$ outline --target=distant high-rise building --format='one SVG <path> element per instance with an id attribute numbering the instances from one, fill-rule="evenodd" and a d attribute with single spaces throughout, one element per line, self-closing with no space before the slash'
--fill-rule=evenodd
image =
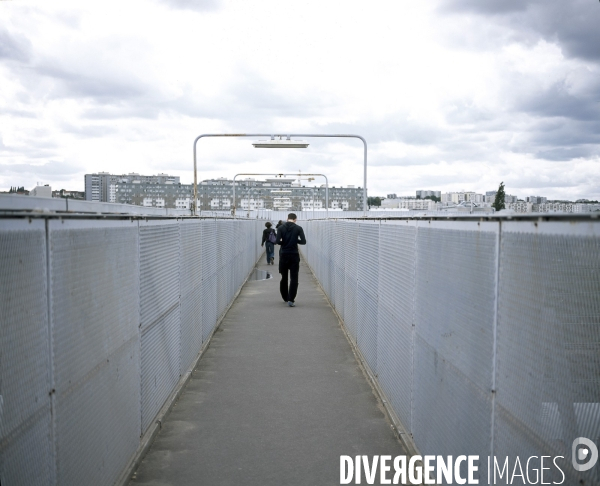
<path id="1" fill-rule="evenodd" d="M 441 199 L 441 191 L 421 190 L 417 190 L 416 193 L 416 197 L 422 199 L 424 199 L 429 196 L 433 196 L 439 199 Z"/>
<path id="2" fill-rule="evenodd" d="M 116 202 L 116 183 L 145 183 L 168 184 L 178 184 L 180 181 L 180 177 L 162 173 L 157 175 L 147 176 L 136 173 L 122 174 L 121 175 L 111 174 L 107 172 L 99 172 L 85 175 L 85 199 L 89 201 L 112 202 Z"/>
<path id="3" fill-rule="evenodd" d="M 39 185 L 37 186 L 29 192 L 29 196 L 51 198 L 52 196 L 52 191 L 51 187 L 47 184 L 42 186 Z"/>
<path id="4" fill-rule="evenodd" d="M 147 207 L 175 208 L 176 209 L 190 209 L 193 198 L 193 186 L 190 184 L 172 183 L 142 182 L 137 181 L 123 181 L 115 184 L 115 202 L 123 204 L 130 204 Z"/>
<path id="5" fill-rule="evenodd" d="M 572 209 L 574 213 L 581 213 L 596 212 L 600 211 L 600 204 L 594 203 L 575 203 L 573 204 L 572 205 Z"/>
<path id="6" fill-rule="evenodd" d="M 487 191 L 485 196 L 484 197 L 484 202 L 494 204 L 497 192 L 498 191 Z M 505 204 L 510 204 L 519 202 L 518 201 L 518 197 L 513 195 L 505 194 Z"/>
<path id="7" fill-rule="evenodd" d="M 465 202 L 481 203 L 484 202 L 484 196 L 470 191 L 464 191 L 460 192 L 453 192 L 441 194 L 440 198 L 442 203 L 447 204 L 459 204 Z"/>
<path id="8" fill-rule="evenodd" d="M 544 204 L 547 202 L 547 198 L 546 197 L 536 196 L 530 196 L 526 198 L 527 202 L 534 204 Z"/>
<path id="9" fill-rule="evenodd" d="M 405 209 L 423 211 L 435 211 L 437 208 L 437 203 L 429 199 L 422 199 L 403 197 L 393 199 L 384 199 L 381 203 L 381 207 L 385 209 Z"/>

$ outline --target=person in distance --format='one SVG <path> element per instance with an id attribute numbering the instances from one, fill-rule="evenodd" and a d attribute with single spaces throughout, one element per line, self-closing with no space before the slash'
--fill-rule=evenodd
<path id="1" fill-rule="evenodd" d="M 277 234 L 276 244 L 280 245 L 279 272 L 281 274 L 280 291 L 282 297 L 289 307 L 294 307 L 298 288 L 298 279 L 300 259 L 298 245 L 306 245 L 306 240 L 302 226 L 296 225 L 297 216 L 293 213 L 289 213 L 287 222 L 278 227 Z M 288 285 L 288 273 L 289 275 L 289 288 Z"/>

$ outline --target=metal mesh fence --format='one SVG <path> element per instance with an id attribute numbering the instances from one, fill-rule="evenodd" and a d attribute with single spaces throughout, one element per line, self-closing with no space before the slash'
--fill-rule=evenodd
<path id="1" fill-rule="evenodd" d="M 413 437 L 426 451 L 433 447 L 443 455 L 452 455 L 458 450 L 461 454 L 485 456 L 490 454 L 492 369 L 493 335 L 495 308 L 497 223 L 433 222 L 418 228 L 415 288 L 415 349 Z M 420 386 L 424 384 L 441 383 L 438 387 Z M 448 410 L 453 410 L 452 420 L 448 420 Z M 487 471 L 480 467 L 480 473 L 487 477 Z"/>
<path id="2" fill-rule="evenodd" d="M 202 345 L 202 294 L 203 290 L 202 283 L 202 222 L 194 220 L 183 220 L 180 225 L 181 239 L 180 291 L 181 319 L 181 352 L 180 375 L 184 374 L 192 364 Z"/>
<path id="3" fill-rule="evenodd" d="M 230 239 L 226 237 L 228 233 L 229 227 L 232 223 L 232 221 L 223 221 L 217 224 L 217 228 L 215 246 L 217 261 L 216 275 L 217 279 L 217 316 L 220 316 L 226 306 L 228 299 L 227 291 L 228 273 L 228 265 L 230 254 Z"/>
<path id="4" fill-rule="evenodd" d="M 539 224 L 529 222 L 521 224 L 505 223 L 501 239 L 497 343 L 497 378 L 496 413 L 494 426 L 495 454 L 503 460 L 517 449 L 527 456 L 562 455 L 570 460 L 573 438 L 584 437 L 597 443 L 600 436 L 600 242 L 597 225 L 586 223 L 551 222 Z M 570 466 L 565 470 L 566 484 L 575 484 L 582 479 L 587 484 L 600 484 L 600 466 L 577 474 Z M 554 469 L 550 481 L 560 481 L 563 477 Z"/>
<path id="5" fill-rule="evenodd" d="M 572 467 L 573 441 L 580 436 L 600 443 L 600 223 L 593 221 L 439 221 L 417 220 L 373 221 L 303 221 L 308 245 L 300 249 L 342 319 L 351 339 L 355 341 L 403 425 L 423 455 L 479 455 L 479 483 L 488 484 L 487 457 L 495 457 L 501 471 L 505 460 L 512 476 L 518 458 L 524 471 L 529 457 L 532 470 L 541 471 L 541 456 L 546 456 L 544 481 L 565 484 L 600 484 L 600 465 L 583 472 Z M 344 281 L 343 300 L 338 285 Z M 561 470 L 551 464 L 556 457 Z"/>
<path id="6" fill-rule="evenodd" d="M 207 340 L 213 330 L 218 314 L 217 309 L 218 305 L 217 300 L 217 249 L 216 245 L 217 239 L 217 221 L 213 220 L 201 221 L 202 229 L 201 238 L 202 268 L 202 294 L 203 298 L 202 315 L 202 330 L 203 342 Z"/>
<path id="7" fill-rule="evenodd" d="M 377 250 L 379 255 L 379 280 L 378 287 L 379 305 L 378 312 L 377 371 L 379 382 L 393 405 L 399 418 L 409 431 L 412 426 L 411 401 L 412 397 L 412 374 L 405 371 L 413 369 L 413 333 L 415 268 L 416 222 L 388 222 L 381 225 L 379 243 Z"/>
<path id="8" fill-rule="evenodd" d="M 345 252 L 346 248 L 344 236 L 344 226 L 342 222 L 337 222 L 334 224 L 335 232 L 332 244 L 330 245 L 333 259 L 333 269 L 332 278 L 334 282 L 334 297 L 335 307 L 343 320 L 344 317 L 345 287 L 345 278 L 344 274 L 345 268 Z"/>
<path id="9" fill-rule="evenodd" d="M 55 426 L 57 484 L 106 484 L 115 481 L 121 469 L 125 467 L 129 457 L 136 449 L 140 434 L 139 347 L 138 341 L 139 309 L 138 226 L 130 221 L 106 221 L 48 220 L 50 266 L 51 313 L 55 391 Z M 107 462 L 114 467 L 103 467 Z M 92 478 L 89 471 L 96 471 Z M 108 440 L 111 448 L 105 447 Z"/>
<path id="10" fill-rule="evenodd" d="M 512 468 L 516 459 L 537 458 L 563 456 L 564 484 L 598 484 L 600 467 L 578 472 L 571 464 L 573 439 L 583 436 L 598 444 L 600 435 L 600 226 L 594 221 L 552 221 L 440 222 L 423 220 L 387 221 L 319 221 L 302 222 L 309 243 L 300 249 L 325 290 L 407 431 L 423 455 L 480 455 L 480 482 L 486 484 L 488 454 Z M 171 220 L 137 221 L 29 219 L 0 220 L 0 479 L 3 484 L 110 484 L 118 477 L 139 446 L 140 437 L 187 370 L 261 253 L 260 240 L 264 220 Z M 561 482 L 561 472 L 554 468 L 546 471 L 545 481 Z"/>
<path id="11" fill-rule="evenodd" d="M 0 234 L 0 336 L 0 478 L 3 484 L 40 484 L 55 480 L 54 450 L 49 392 L 53 387 L 51 370 L 48 309 L 47 264 L 47 238 L 44 220 L 15 220 L 3 222 Z"/>
<path id="12" fill-rule="evenodd" d="M 357 270 L 357 301 L 356 305 L 357 311 L 357 343 L 372 371 L 377 371 L 377 350 L 378 290 L 379 268 L 379 222 L 373 223 L 359 223 L 358 227 Z"/>
<path id="13" fill-rule="evenodd" d="M 216 325 L 218 316 L 226 309 L 261 254 L 260 237 L 263 222 L 184 219 L 138 220 L 67 219 L 1 219 L 0 226 L 0 484 L 115 484 L 140 447 L 140 439 L 187 372 Z M 219 271 L 223 295 L 219 299 L 216 290 Z"/>
<path id="14" fill-rule="evenodd" d="M 141 432 L 145 432 L 178 381 L 180 374 L 179 350 L 180 344 L 180 291 L 179 284 L 180 238 L 178 221 L 162 221 L 141 221 L 140 226 L 139 256 L 140 260 L 140 304 L 141 376 Z"/>
<path id="15" fill-rule="evenodd" d="M 356 343 L 357 329 L 357 314 L 356 310 L 357 294 L 358 234 L 358 223 L 343 222 L 342 224 L 345 243 L 345 272 L 344 279 L 345 283 L 344 302 L 344 319 L 350 336 Z"/>

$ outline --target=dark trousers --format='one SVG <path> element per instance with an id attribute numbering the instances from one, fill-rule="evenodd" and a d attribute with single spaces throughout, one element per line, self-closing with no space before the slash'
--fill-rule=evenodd
<path id="1" fill-rule="evenodd" d="M 283 300 L 287 302 L 289 301 L 294 302 L 297 294 L 300 257 L 298 253 L 292 254 L 281 253 L 279 260 L 279 272 L 281 273 L 280 292 Z M 288 271 L 290 276 L 289 290 L 288 287 Z"/>
<path id="2" fill-rule="evenodd" d="M 274 243 L 270 242 L 271 241 L 266 241 L 265 244 L 266 249 L 266 253 L 267 263 L 270 263 L 271 258 L 274 258 Z"/>

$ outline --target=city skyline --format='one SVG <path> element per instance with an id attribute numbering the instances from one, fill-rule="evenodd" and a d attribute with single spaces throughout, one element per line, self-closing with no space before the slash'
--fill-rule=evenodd
<path id="1" fill-rule="evenodd" d="M 385 199 L 401 198 L 419 198 L 419 193 L 438 193 L 442 195 L 457 193 L 471 193 L 479 195 L 489 195 L 497 190 L 497 188 L 493 190 L 473 190 L 465 189 L 450 191 L 442 191 L 431 188 L 427 189 L 422 188 L 413 190 L 414 195 L 408 194 L 386 193 L 388 194 L 370 194 L 369 197 Z M 93 172 L 94 175 L 103 174 L 110 175 L 112 178 L 138 176 L 145 181 L 158 180 L 170 180 L 181 185 L 191 185 L 191 183 L 181 182 L 179 176 L 170 175 L 162 171 L 155 174 L 141 174 L 136 172 L 124 173 L 120 175 L 111 174 L 104 171 Z M 519 201 L 524 201 L 528 202 L 531 197 L 544 199 L 548 201 L 591 202 L 597 201 L 597 199 L 586 197 L 575 198 L 571 197 L 559 198 L 552 198 L 542 194 L 530 194 L 526 195 L 516 194 L 511 194 L 507 191 L 507 196 L 517 197 Z M 62 187 L 60 188 L 53 187 L 53 192 L 66 191 L 70 191 L 75 192 L 79 191 L 85 193 L 85 189 L 88 183 L 84 182 L 82 190 Z M 198 182 L 203 183 L 216 180 L 233 180 L 222 176 L 214 178 L 204 179 Z M 252 177 L 248 177 L 244 179 L 238 179 L 236 184 L 241 185 L 246 180 L 261 180 Z M 302 187 L 320 187 L 322 184 L 308 184 L 303 182 Z M 25 187 L 25 191 L 29 192 L 35 188 L 43 186 L 44 184 L 37 183 L 31 190 Z M 338 183 L 337 188 L 348 187 L 360 187 L 353 184 L 345 186 Z M 331 182 L 330 187 L 336 187 L 335 181 Z M 0 189 L 0 193 L 10 192 L 4 189 Z M 85 180 L 86 182 L 88 177 L 93 174 L 85 174 Z M 16 188 L 16 185 L 11 185 L 10 189 Z M 101 200 L 108 200 L 106 196 Z M 421 196 L 422 199 L 427 197 Z"/>

